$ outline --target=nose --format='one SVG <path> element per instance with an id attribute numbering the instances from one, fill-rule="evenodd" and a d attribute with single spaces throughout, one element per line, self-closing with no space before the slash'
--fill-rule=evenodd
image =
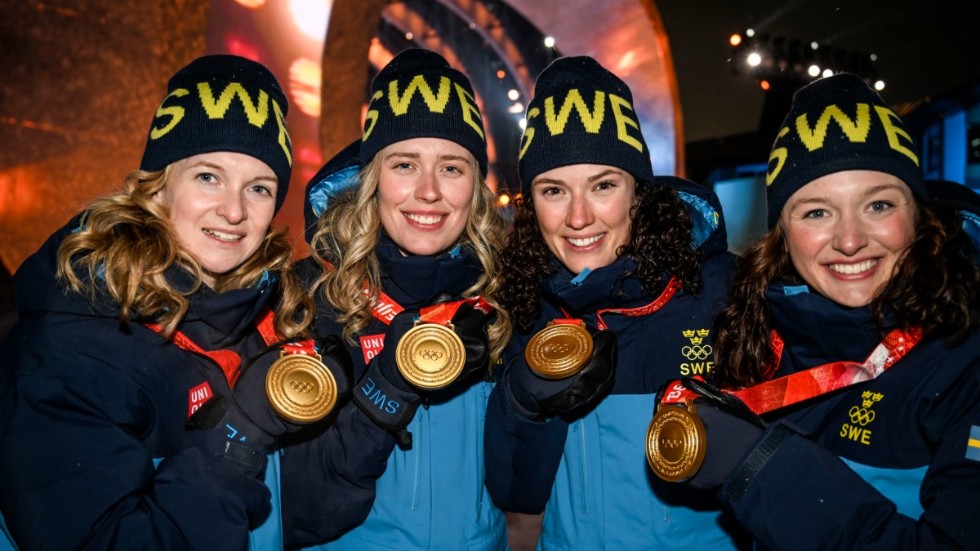
<path id="1" fill-rule="evenodd" d="M 421 201 L 432 203 L 440 200 L 442 196 L 438 179 L 433 170 L 423 170 L 420 176 L 420 180 L 415 191 L 415 197 Z"/>
<path id="2" fill-rule="evenodd" d="M 859 220 L 856 216 L 843 214 L 834 228 L 834 234 L 833 245 L 835 249 L 848 256 L 852 256 L 856 254 L 867 245 L 868 241 L 866 228 L 863 222 Z"/>
<path id="3" fill-rule="evenodd" d="M 582 229 L 588 226 L 594 222 L 594 216 L 590 206 L 585 197 L 577 194 L 573 194 L 570 201 L 565 223 L 569 227 L 573 229 Z"/>
<path id="4" fill-rule="evenodd" d="M 217 214 L 226 220 L 229 224 L 237 224 L 243 221 L 246 217 L 246 210 L 243 198 L 241 194 L 234 192 L 228 192 L 222 199 L 216 209 Z"/>

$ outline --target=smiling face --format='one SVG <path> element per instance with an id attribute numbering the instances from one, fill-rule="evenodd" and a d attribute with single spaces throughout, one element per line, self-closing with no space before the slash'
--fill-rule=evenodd
<path id="1" fill-rule="evenodd" d="M 204 283 L 213 287 L 216 277 L 234 270 L 252 256 L 262 244 L 275 212 L 276 193 L 278 186 L 276 175 L 268 165 L 255 158 L 244 154 L 228 152 L 216 152 L 192 156 L 174 163 L 165 187 L 154 196 L 154 200 L 168 210 L 169 218 L 181 247 L 205 270 Z"/>
<path id="2" fill-rule="evenodd" d="M 465 229 L 479 174 L 475 159 L 468 150 L 452 141 L 438 138 L 414 138 L 389 145 L 379 152 L 381 165 L 377 194 L 380 220 L 385 231 L 404 253 L 419 255 L 436 255 L 454 246 Z"/>
<path id="3" fill-rule="evenodd" d="M 841 305 L 855 307 L 867 305 L 894 275 L 895 268 L 914 239 L 917 210 L 910 188 L 895 176 L 877 171 L 854 170 L 834 173 L 814 180 L 797 191 L 790 197 L 780 216 L 780 224 L 784 232 L 787 251 L 796 270 L 813 290 Z"/>
<path id="4" fill-rule="evenodd" d="M 636 180 L 622 169 L 604 165 L 579 164 L 556 168 L 534 176 L 531 187 L 532 198 L 539 227 L 549 250 L 571 271 L 577 275 L 587 268 L 594 270 L 610 264 L 618 258 L 617 250 L 629 241 L 631 224 L 630 211 L 636 200 L 635 194 Z"/>

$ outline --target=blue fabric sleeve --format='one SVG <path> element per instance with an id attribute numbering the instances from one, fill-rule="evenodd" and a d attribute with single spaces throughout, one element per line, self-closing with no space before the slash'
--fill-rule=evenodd
<path id="1" fill-rule="evenodd" d="M 789 433 L 783 424 L 772 425 L 740 467 L 731 474 L 721 492 L 721 498 L 731 506 L 737 518 L 765 548 L 806 550 L 833 549 L 887 550 L 902 549 L 974 549 L 980 537 L 980 463 L 963 458 L 963 438 L 950 438 L 950 445 L 960 451 L 945 462 L 939 453 L 923 483 L 922 498 L 926 512 L 918 519 L 900 514 L 894 504 L 831 452 L 799 434 Z"/>
<path id="2" fill-rule="evenodd" d="M 335 539 L 363 522 L 369 513 L 374 502 L 377 481 L 385 471 L 388 459 L 396 443 L 393 435 L 373 422 L 366 414 L 351 402 L 344 405 L 334 420 L 317 433 L 300 442 L 286 447 L 282 459 L 282 514 L 286 546 L 290 548 L 302 547 Z"/>
<path id="3" fill-rule="evenodd" d="M 568 423 L 558 417 L 541 422 L 530 419 L 522 408 L 516 408 L 510 388 L 509 369 L 515 365 L 513 361 L 498 375 L 498 381 L 489 399 L 485 425 L 485 453 L 486 485 L 495 505 L 504 511 L 533 514 L 542 513 L 550 496 L 563 451 L 568 428 Z"/>

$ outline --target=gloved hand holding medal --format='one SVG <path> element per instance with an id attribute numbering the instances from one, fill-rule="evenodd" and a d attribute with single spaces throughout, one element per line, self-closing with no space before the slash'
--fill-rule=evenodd
<path id="1" fill-rule="evenodd" d="M 335 407 L 339 398 L 350 392 L 350 359 L 338 338 L 322 340 L 319 352 L 311 339 L 283 345 L 280 356 L 271 366 L 265 380 L 265 389 L 270 406 L 279 416 L 288 421 L 301 424 L 311 423 L 326 417 Z"/>
<path id="2" fill-rule="evenodd" d="M 586 364 L 593 354 L 593 340 L 583 321 L 579 319 L 558 319 L 548 323 L 546 327 L 534 335 L 525 347 L 525 358 L 529 366 L 538 376 L 548 379 L 565 379 L 578 373 Z"/>
<path id="3" fill-rule="evenodd" d="M 494 309 L 481 296 L 473 299 L 440 303 L 421 309 L 413 327 L 398 340 L 395 354 L 397 369 L 405 379 L 417 388 L 429 390 L 444 388 L 459 378 L 464 372 L 468 373 L 486 367 L 489 360 L 489 349 L 485 322 Z"/>

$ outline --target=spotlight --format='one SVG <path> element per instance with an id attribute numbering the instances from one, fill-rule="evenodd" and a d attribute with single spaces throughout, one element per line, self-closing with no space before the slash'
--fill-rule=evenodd
<path id="1" fill-rule="evenodd" d="M 730 36 L 729 41 L 731 46 L 737 46 L 742 43 L 742 37 L 740 34 L 736 33 Z"/>
<path id="2" fill-rule="evenodd" d="M 555 40 L 552 36 L 548 36 L 544 38 L 544 45 L 549 48 L 553 48 L 555 45 Z"/>
<path id="3" fill-rule="evenodd" d="M 808 69 L 808 74 L 812 77 L 816 77 L 820 74 L 821 70 L 820 67 L 814 64 L 815 65 L 810 65 Z"/>
<path id="4" fill-rule="evenodd" d="M 754 52 L 749 54 L 747 58 L 747 62 L 750 66 L 755 67 L 761 64 L 762 58 L 759 53 Z"/>
<path id="5" fill-rule="evenodd" d="M 875 90 L 880 91 L 884 89 L 885 85 L 884 81 L 880 80 L 876 80 L 873 85 Z"/>

